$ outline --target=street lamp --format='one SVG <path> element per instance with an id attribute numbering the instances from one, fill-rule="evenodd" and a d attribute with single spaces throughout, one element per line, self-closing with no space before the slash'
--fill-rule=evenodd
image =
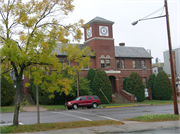
<path id="1" fill-rule="evenodd" d="M 155 17 L 151 18 L 144 19 L 140 19 L 137 21 L 135 21 L 131 24 L 134 25 L 135 25 L 140 21 L 146 20 L 159 18 L 164 17 L 166 17 L 167 28 L 168 40 L 169 48 L 170 64 L 171 69 L 172 85 L 173 94 L 174 110 L 174 114 L 178 114 L 177 115 L 179 114 L 178 110 L 177 99 L 177 92 L 175 82 L 174 66 L 174 63 L 172 57 L 172 53 L 171 38 L 170 33 L 169 18 L 168 11 L 167 0 L 164 0 L 165 4 L 164 6 L 165 6 L 166 11 L 166 15 L 162 16 Z"/>

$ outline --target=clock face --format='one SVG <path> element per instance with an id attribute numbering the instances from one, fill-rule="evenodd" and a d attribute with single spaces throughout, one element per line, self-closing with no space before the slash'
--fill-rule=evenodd
<path id="1" fill-rule="evenodd" d="M 100 37 L 101 36 L 108 36 L 108 27 L 106 26 L 99 26 Z"/>
<path id="2" fill-rule="evenodd" d="M 92 36 L 92 28 L 90 26 L 90 28 L 86 30 L 87 38 L 93 37 Z"/>

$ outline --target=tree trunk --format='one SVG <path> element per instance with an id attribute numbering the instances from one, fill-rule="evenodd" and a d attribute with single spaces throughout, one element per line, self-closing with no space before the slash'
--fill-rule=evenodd
<path id="1" fill-rule="evenodd" d="M 16 78 L 16 87 L 15 91 L 16 91 L 15 95 L 14 106 L 15 104 L 14 116 L 13 121 L 13 125 L 14 125 L 18 126 L 19 124 L 19 119 L 18 121 L 19 117 L 20 102 L 20 98 L 21 84 L 21 79 L 20 78 Z"/>

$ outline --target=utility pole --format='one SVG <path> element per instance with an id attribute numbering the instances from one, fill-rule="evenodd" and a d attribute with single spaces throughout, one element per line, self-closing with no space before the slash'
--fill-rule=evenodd
<path id="1" fill-rule="evenodd" d="M 179 115 L 177 101 L 177 92 L 175 83 L 174 64 L 172 56 L 172 51 L 171 38 L 170 33 L 169 18 L 168 11 L 167 0 L 165 0 L 166 17 L 167 27 L 168 40 L 169 48 L 170 63 L 171 71 L 171 75 L 172 87 L 173 95 L 174 109 L 174 114 L 175 114 Z"/>
<path id="2" fill-rule="evenodd" d="M 39 125 L 40 121 L 39 110 L 39 99 L 38 86 L 36 86 L 36 97 L 37 111 L 37 122 Z"/>

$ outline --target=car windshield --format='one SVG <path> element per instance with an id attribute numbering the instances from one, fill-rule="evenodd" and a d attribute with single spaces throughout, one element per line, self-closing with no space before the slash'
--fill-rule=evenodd
<path id="1" fill-rule="evenodd" d="M 78 97 L 73 100 L 79 100 L 81 98 L 79 97 Z"/>

